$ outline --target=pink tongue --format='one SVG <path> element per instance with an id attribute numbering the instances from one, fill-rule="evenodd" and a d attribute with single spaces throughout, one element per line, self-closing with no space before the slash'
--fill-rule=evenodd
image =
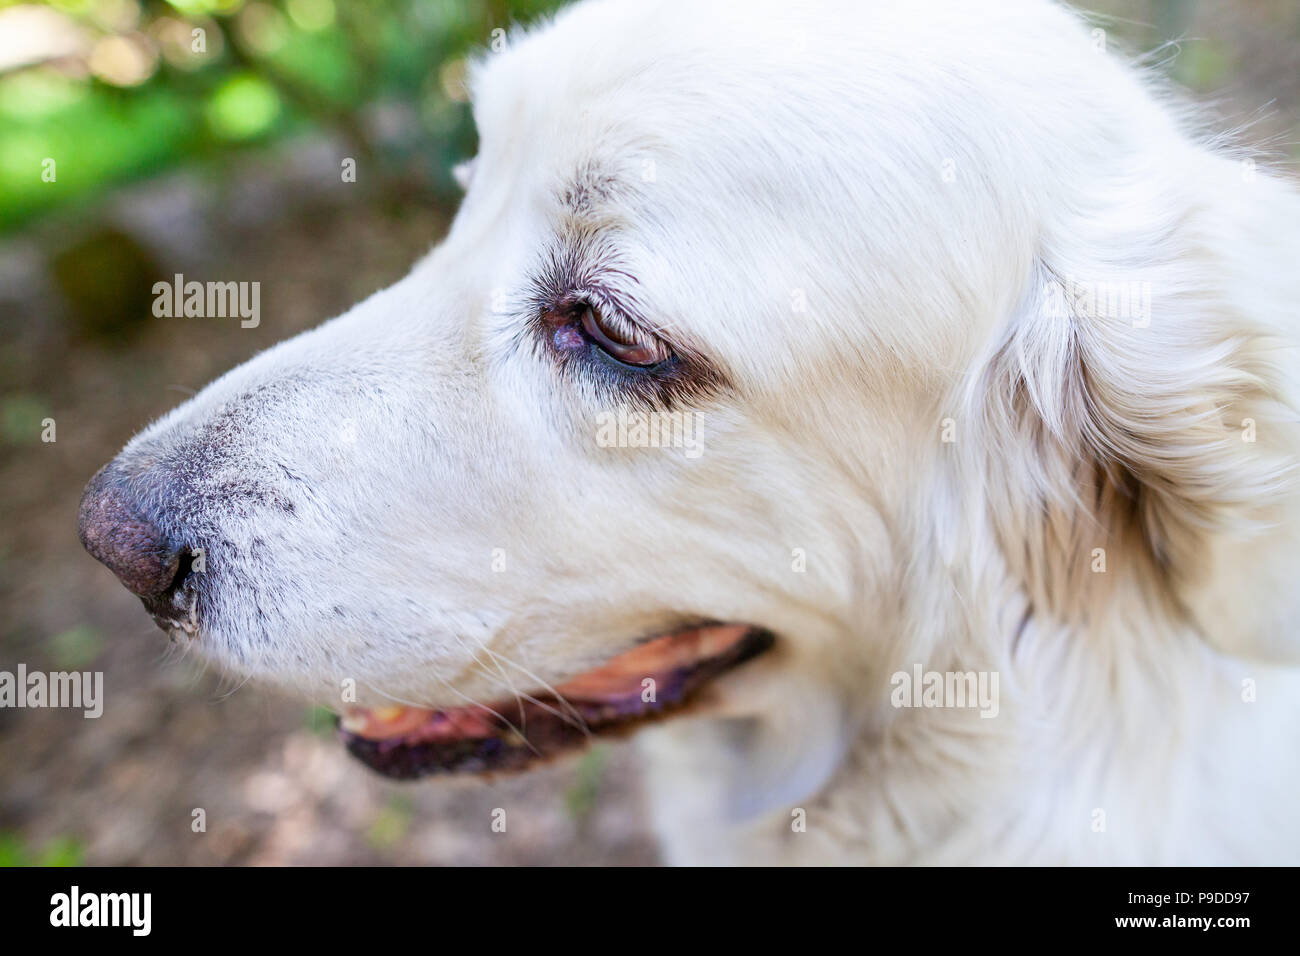
<path id="1" fill-rule="evenodd" d="M 742 637 L 748 629 L 742 625 L 716 625 L 677 633 L 654 639 L 617 656 L 603 665 L 570 679 L 557 687 L 556 692 L 566 700 L 596 702 L 612 701 L 640 693 L 644 678 L 665 679 L 678 669 L 721 654 Z M 491 712 L 467 705 L 443 710 L 398 706 L 351 710 L 343 721 L 344 729 L 361 737 L 378 740 L 416 735 L 423 740 L 453 739 L 489 736 L 495 732 Z"/>

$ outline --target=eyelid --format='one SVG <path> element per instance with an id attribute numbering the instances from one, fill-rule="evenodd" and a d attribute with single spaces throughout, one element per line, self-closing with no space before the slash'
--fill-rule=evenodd
<path id="1" fill-rule="evenodd" d="M 617 298 L 604 290 L 583 288 L 574 290 L 570 297 L 580 311 L 589 307 L 595 310 L 604 322 L 618 332 L 620 337 L 628 341 L 652 340 L 663 343 L 668 348 L 668 343 L 661 335 L 646 324 L 632 317 L 632 313 L 620 306 Z"/>
<path id="2" fill-rule="evenodd" d="M 599 323 L 608 329 L 608 334 L 618 342 L 645 344 L 649 342 L 661 343 L 662 340 L 630 320 L 619 310 L 595 302 L 585 307 L 593 310 Z"/>
<path id="3" fill-rule="evenodd" d="M 618 321 L 611 322 L 606 315 L 589 306 L 584 311 L 581 322 L 587 336 L 593 339 L 601 349 L 618 361 L 633 367 L 648 368 L 659 365 L 673 357 L 672 349 L 660 338 L 645 332 L 620 316 Z"/>

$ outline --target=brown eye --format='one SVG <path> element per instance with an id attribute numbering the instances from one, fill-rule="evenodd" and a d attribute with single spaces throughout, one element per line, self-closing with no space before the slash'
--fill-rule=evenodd
<path id="1" fill-rule="evenodd" d="M 626 364 L 640 366 L 652 366 L 669 358 L 671 354 L 662 342 L 621 320 L 615 321 L 605 318 L 593 307 L 589 306 L 584 309 L 581 319 L 582 328 L 588 337 L 615 359 Z"/>

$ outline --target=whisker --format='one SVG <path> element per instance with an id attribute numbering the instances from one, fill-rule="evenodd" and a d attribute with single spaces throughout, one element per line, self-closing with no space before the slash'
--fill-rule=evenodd
<path id="1" fill-rule="evenodd" d="M 579 730 L 586 736 L 591 736 L 591 731 L 585 720 L 568 701 L 563 699 L 561 695 L 555 694 L 556 700 L 561 701 L 569 708 L 570 713 L 564 713 L 547 702 L 528 693 L 516 690 L 510 685 L 512 690 L 520 704 L 522 714 L 522 703 L 526 700 L 560 720 Z M 485 646 L 481 648 L 496 659 L 496 655 Z M 492 677 L 485 669 L 485 676 Z"/>
<path id="2" fill-rule="evenodd" d="M 518 735 L 536 756 L 542 756 L 539 750 L 533 746 L 516 726 L 496 710 L 473 699 L 454 687 L 443 677 L 436 677 L 451 693 L 464 700 L 471 705 L 492 714 L 500 720 L 512 731 Z M 402 699 L 376 688 L 375 692 L 381 696 L 396 703 L 421 709 L 435 709 L 419 703 Z"/>
<path id="3" fill-rule="evenodd" d="M 523 705 L 523 700 L 519 692 L 515 687 L 504 670 L 494 658 L 494 663 L 502 681 L 515 698 L 519 711 L 521 731 L 526 731 L 526 712 Z M 485 676 L 492 678 L 492 675 L 483 664 L 474 649 L 463 640 L 459 634 L 453 632 L 454 639 L 468 652 L 475 663 L 483 672 Z M 487 650 L 486 645 L 479 645 L 482 649 Z"/>
<path id="4" fill-rule="evenodd" d="M 491 657 L 501 678 L 497 683 L 503 683 L 514 696 L 519 707 L 521 728 L 526 729 L 526 713 L 522 704 L 526 700 L 579 730 L 586 736 L 591 736 L 590 729 L 581 715 L 560 695 L 551 688 L 552 694 L 569 708 L 570 714 L 563 713 L 547 703 L 532 695 L 518 690 L 500 665 L 502 660 L 514 666 L 519 667 L 507 658 L 500 657 L 485 644 L 480 644 L 479 648 Z M 469 652 L 476 665 L 480 667 L 487 678 L 494 679 L 493 674 L 489 672 L 472 647 L 468 646 L 459 635 L 453 635 L 455 640 Z"/>
<path id="5" fill-rule="evenodd" d="M 483 649 L 495 658 L 499 656 L 501 660 L 520 671 L 532 681 L 547 691 L 561 704 L 567 708 L 575 722 L 574 726 L 580 727 L 586 735 L 591 733 L 585 720 L 573 705 L 553 686 L 523 666 L 514 661 L 504 654 L 499 655 L 483 644 Z"/>
<path id="6" fill-rule="evenodd" d="M 227 692 L 218 694 L 214 699 L 216 701 L 223 701 L 232 696 L 246 685 L 251 678 L 251 674 L 244 677 L 238 684 Z"/>

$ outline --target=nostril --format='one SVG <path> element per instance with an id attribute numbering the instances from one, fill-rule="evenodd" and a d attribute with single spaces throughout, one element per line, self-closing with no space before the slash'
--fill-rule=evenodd
<path id="1" fill-rule="evenodd" d="M 177 580 L 182 558 L 181 549 L 171 543 L 155 523 L 149 520 L 120 483 L 113 481 L 106 468 L 92 478 L 83 495 L 79 512 L 79 535 L 83 545 L 90 554 L 110 569 L 129 590 L 143 597 L 155 596 L 169 590 Z"/>
<path id="2" fill-rule="evenodd" d="M 193 568 L 194 555 L 191 549 L 186 548 L 179 553 L 176 573 L 168 589 L 169 593 L 182 589 Z"/>
<path id="3" fill-rule="evenodd" d="M 142 603 L 158 625 L 165 631 L 170 632 L 177 627 L 188 631 L 194 624 L 193 618 L 194 608 L 192 602 L 187 609 L 183 596 L 187 594 L 186 590 L 194 569 L 194 554 L 190 549 L 184 549 L 179 553 L 175 573 L 168 586 L 155 594 L 141 596 Z M 192 599 L 192 591 L 187 595 Z"/>

